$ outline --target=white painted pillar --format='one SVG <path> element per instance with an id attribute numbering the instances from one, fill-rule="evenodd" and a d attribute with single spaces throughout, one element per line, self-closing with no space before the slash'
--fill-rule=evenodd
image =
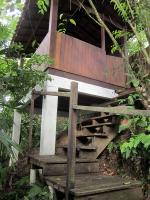
<path id="1" fill-rule="evenodd" d="M 30 169 L 30 185 L 32 185 L 36 183 L 36 169 Z"/>
<path id="2" fill-rule="evenodd" d="M 55 153 L 56 134 L 57 113 L 58 101 L 58 97 L 56 96 L 45 95 L 47 96 L 43 97 L 42 114 L 41 125 L 41 129 L 40 148 L 40 155 L 54 155 Z M 58 87 L 52 86 L 50 81 L 47 81 L 46 84 L 46 91 L 56 92 L 58 91 Z"/>
<path id="3" fill-rule="evenodd" d="M 17 113 L 17 110 L 14 110 L 14 116 L 13 125 L 12 140 L 13 141 L 19 145 L 20 141 L 20 136 L 21 122 L 21 115 L 18 111 Z M 17 150 L 13 147 L 12 146 L 13 153 L 14 151 L 15 159 L 12 161 L 16 162 L 18 159 L 18 152 L 19 154 L 18 150 Z M 10 160 L 10 165 L 12 164 Z"/>

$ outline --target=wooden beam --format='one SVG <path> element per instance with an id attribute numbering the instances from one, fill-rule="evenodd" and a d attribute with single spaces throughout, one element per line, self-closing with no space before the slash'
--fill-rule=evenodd
<path id="1" fill-rule="evenodd" d="M 70 97 L 70 92 L 49 92 L 41 91 L 37 91 L 33 90 L 33 94 L 38 95 L 42 95 L 43 96 L 47 95 L 54 96 L 69 97 Z"/>
<path id="2" fill-rule="evenodd" d="M 69 115 L 69 119 L 68 136 L 68 147 L 67 168 L 67 172 L 66 189 L 67 187 L 66 194 L 66 200 L 69 200 L 69 193 L 70 189 L 73 189 L 75 184 L 75 171 L 76 153 L 76 133 L 77 119 L 77 115 L 76 110 L 73 109 L 73 105 L 78 103 L 78 83 L 74 82 L 72 82 L 71 85 L 71 94 L 70 98 Z"/>
<path id="3" fill-rule="evenodd" d="M 150 111 L 148 110 L 138 110 L 130 108 L 124 106 L 108 107 L 101 107 L 87 106 L 73 105 L 73 109 L 77 110 L 81 110 L 95 112 L 105 112 L 121 115 L 126 115 L 137 116 L 141 116 L 150 117 Z"/>
<path id="4" fill-rule="evenodd" d="M 106 16 L 99 13 L 100 17 L 105 21 L 112 24 L 116 27 L 120 29 L 124 29 L 125 28 L 121 25 L 115 20 L 111 18 Z M 95 16 L 95 13 L 91 7 L 84 5 L 84 7 L 87 11 L 88 13 L 93 15 L 94 14 Z M 84 3 L 80 2 L 80 0 L 76 1 L 77 0 L 72 0 L 72 3 L 75 4 L 75 5 L 80 7 L 81 8 L 82 8 L 82 4 Z"/>
<path id="5" fill-rule="evenodd" d="M 116 105 L 117 103 L 117 99 L 123 98 L 127 98 L 130 94 L 134 94 L 136 92 L 135 88 L 130 88 L 128 89 L 127 89 L 119 94 L 118 96 L 106 102 L 102 103 L 98 106 L 103 107 L 104 107 L 112 105 Z"/>
<path id="6" fill-rule="evenodd" d="M 102 26 L 101 28 L 101 47 L 104 52 L 105 52 L 105 30 Z"/>
<path id="7" fill-rule="evenodd" d="M 56 41 L 57 26 L 58 10 L 58 4 L 59 0 L 51 0 L 50 5 L 50 11 L 49 26 L 49 40 L 50 38 L 49 42 L 50 40 L 49 52 L 49 56 L 53 58 L 54 58 L 55 51 Z"/>
<path id="8" fill-rule="evenodd" d="M 25 49 L 26 50 L 32 41 L 33 40 L 31 39 L 36 40 L 35 35 L 36 31 L 37 31 L 39 26 L 41 22 L 44 17 L 44 15 L 42 15 L 39 20 L 35 27 L 34 28 L 33 30 L 31 23 L 30 26 L 31 30 L 32 30 L 31 34 L 26 44 Z M 29 20 L 30 22 L 30 19 Z"/>

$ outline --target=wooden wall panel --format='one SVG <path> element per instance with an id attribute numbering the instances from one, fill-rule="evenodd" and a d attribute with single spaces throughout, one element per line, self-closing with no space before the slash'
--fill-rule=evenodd
<path id="1" fill-rule="evenodd" d="M 103 74 L 105 78 L 104 82 L 110 81 L 109 82 L 115 85 L 121 86 L 125 86 L 126 82 L 125 67 L 124 63 L 122 58 L 118 57 L 112 56 L 107 55 L 106 58 L 106 66 L 103 70 Z"/>
<path id="2" fill-rule="evenodd" d="M 79 75 L 90 78 L 96 80 L 112 84 L 120 86 L 125 86 L 125 77 L 124 70 L 122 66 L 123 62 L 122 58 L 120 58 L 112 56 L 106 56 L 105 51 L 104 51 L 100 48 L 99 48 L 87 43 L 72 37 L 61 33 L 57 33 L 56 44 L 55 57 L 55 61 L 54 65 L 55 69 L 58 69 L 67 72 Z"/>

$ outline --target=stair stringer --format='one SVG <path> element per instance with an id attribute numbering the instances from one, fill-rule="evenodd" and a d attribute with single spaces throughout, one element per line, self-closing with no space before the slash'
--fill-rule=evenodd
<path id="1" fill-rule="evenodd" d="M 100 138 L 99 140 L 95 140 L 95 141 L 97 148 L 97 155 L 93 158 L 98 158 L 101 154 L 107 147 L 110 143 L 117 135 L 116 130 L 114 128 L 110 127 L 103 127 L 104 130 L 105 128 L 105 132 L 108 133 L 108 137 L 106 138 Z"/>

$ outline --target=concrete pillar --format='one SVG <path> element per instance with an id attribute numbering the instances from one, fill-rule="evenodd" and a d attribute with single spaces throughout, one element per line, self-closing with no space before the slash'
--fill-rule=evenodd
<path id="1" fill-rule="evenodd" d="M 47 96 L 43 97 L 42 114 L 41 125 L 41 129 L 40 148 L 40 155 L 54 155 L 55 153 L 56 134 L 57 113 L 58 99 L 58 97 L 56 96 L 45 95 Z M 47 81 L 46 86 L 46 91 L 57 92 L 58 90 L 58 88 L 54 86 L 52 86 L 50 81 Z"/>
<path id="2" fill-rule="evenodd" d="M 32 185 L 36 183 L 36 169 L 30 169 L 30 185 Z"/>
<path id="3" fill-rule="evenodd" d="M 14 110 L 14 116 L 13 125 L 12 140 L 19 145 L 20 141 L 20 136 L 21 122 L 21 115 L 18 111 L 17 113 L 17 110 Z M 15 157 L 14 162 L 18 160 L 18 152 L 19 154 L 18 150 L 16 150 L 13 146 L 12 149 L 14 153 Z M 12 164 L 10 160 L 10 165 Z"/>
<path id="4" fill-rule="evenodd" d="M 57 200 L 55 191 L 53 187 L 54 186 L 49 185 L 48 187 L 49 191 L 49 198 L 53 200 Z"/>

